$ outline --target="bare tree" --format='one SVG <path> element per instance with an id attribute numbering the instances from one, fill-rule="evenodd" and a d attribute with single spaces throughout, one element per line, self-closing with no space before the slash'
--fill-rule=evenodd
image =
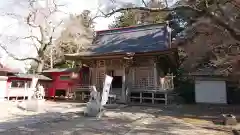
<path id="1" fill-rule="evenodd" d="M 215 69 L 219 72 L 221 72 L 225 74 L 229 74 L 233 69 L 236 61 L 238 61 L 240 47 L 238 42 L 235 41 L 224 29 L 220 29 L 214 25 L 210 23 L 212 21 L 208 20 L 203 20 L 190 27 L 185 30 L 187 36 L 183 41 L 179 40 L 175 41 L 174 45 L 175 44 L 177 44 L 179 49 L 183 50 L 178 54 L 181 55 L 183 59 L 181 65 L 185 70 L 189 71 L 193 70 L 193 71 L 205 69 L 210 68 Z"/>
<path id="2" fill-rule="evenodd" d="M 93 17 L 90 16 L 90 11 L 86 10 L 85 10 L 79 15 L 70 15 L 69 19 L 65 21 L 64 26 L 63 24 L 63 29 L 60 35 L 57 39 L 54 47 L 59 50 L 57 51 L 55 51 L 55 61 L 60 61 L 56 59 L 64 59 L 64 54 L 68 53 L 69 54 L 74 53 L 78 53 L 82 51 L 85 51 L 92 42 L 93 38 L 94 38 L 93 21 Z"/>
<path id="3" fill-rule="evenodd" d="M 240 28 L 235 26 L 238 22 L 239 24 L 239 17 L 240 9 L 239 2 L 236 0 L 184 0 L 180 0 L 181 3 L 183 3 L 183 4 L 179 4 L 175 6 L 169 7 L 168 1 L 167 0 L 163 0 L 164 3 L 165 1 L 165 7 L 153 8 L 151 8 L 144 6 L 124 7 L 124 3 L 123 6 L 119 8 L 120 7 L 114 6 L 109 6 L 106 10 L 106 12 L 102 12 L 104 17 L 109 17 L 119 12 L 129 10 L 143 11 L 154 12 L 167 12 L 169 13 L 173 11 L 184 10 L 189 10 L 196 13 L 198 17 L 193 19 L 198 19 L 202 17 L 209 18 L 215 24 L 219 26 L 224 28 L 231 36 L 233 38 L 238 41 L 240 41 Z M 143 5 L 146 5 L 146 2 L 143 0 L 140 1 L 144 3 Z M 232 9 L 231 11 L 235 10 L 235 12 L 229 12 L 230 10 L 228 9 Z M 119 1 L 115 0 L 114 3 L 118 2 Z"/>
<path id="4" fill-rule="evenodd" d="M 170 14 L 175 12 L 182 11 L 189 13 L 188 18 L 191 23 L 185 26 L 184 37 L 184 42 L 185 46 L 177 47 L 181 50 L 180 53 L 184 55 L 182 58 L 183 62 L 183 66 L 189 71 L 203 68 L 212 67 L 213 69 L 217 68 L 220 72 L 228 74 L 239 72 L 240 62 L 240 56 L 239 52 L 240 48 L 240 3 L 236 0 L 179 0 L 173 5 L 169 4 L 168 0 L 157 0 L 162 2 L 165 5 L 161 7 L 149 7 L 147 4 L 147 0 L 138 0 L 143 3 L 140 5 L 128 6 L 117 4 L 120 0 L 116 0 L 105 9 L 100 9 L 104 17 L 109 17 L 117 13 L 121 13 L 123 11 L 133 11 L 135 12 L 144 11 L 152 13 L 165 13 Z"/>
<path id="5" fill-rule="evenodd" d="M 92 22 L 90 22 L 91 19 L 89 15 L 90 12 L 85 10 L 82 14 L 78 15 L 71 15 L 68 21 L 68 22 L 65 23 L 63 31 L 61 33 L 60 37 L 56 40 L 57 45 L 63 49 L 67 49 L 68 53 L 77 53 L 86 49 L 88 45 L 90 45 L 92 42 L 94 33 L 93 28 Z"/>
<path id="6" fill-rule="evenodd" d="M 54 21 L 56 14 L 60 12 L 59 7 L 63 5 L 58 5 L 55 0 L 32 0 L 24 1 L 18 0 L 20 1 L 14 1 L 17 2 L 18 6 L 21 6 L 21 4 L 27 4 L 27 9 L 24 10 L 28 12 L 24 16 L 14 13 L 5 12 L 4 15 L 6 15 L 14 18 L 20 21 L 23 19 L 25 25 L 29 31 L 27 36 L 20 36 L 16 38 L 19 40 L 25 40 L 29 41 L 29 44 L 35 48 L 37 55 L 38 56 L 34 57 L 19 58 L 11 53 L 7 48 L 8 44 L 1 43 L 0 47 L 3 49 L 12 57 L 16 60 L 24 61 L 27 60 L 32 60 L 36 62 L 37 66 L 37 72 L 41 72 L 42 71 L 45 64 L 45 59 L 49 59 L 46 56 L 47 50 L 53 43 L 55 33 L 56 35 L 56 30 L 60 25 L 63 21 L 54 22 Z M 26 5 L 25 7 L 22 8 L 26 8 Z"/>

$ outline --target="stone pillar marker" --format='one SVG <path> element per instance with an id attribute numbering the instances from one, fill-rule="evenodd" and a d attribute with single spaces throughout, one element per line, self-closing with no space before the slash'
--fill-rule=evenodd
<path id="1" fill-rule="evenodd" d="M 92 90 L 91 90 L 89 102 L 87 104 L 86 110 L 84 111 L 84 115 L 89 116 L 95 117 L 99 115 L 99 112 L 100 114 L 102 110 L 104 105 L 106 105 L 106 104 L 108 100 L 110 88 L 112 81 L 113 77 L 107 75 L 106 74 L 105 79 L 103 90 L 101 98 L 100 96 L 100 92 L 97 92 L 96 87 L 94 86 L 92 86 Z"/>

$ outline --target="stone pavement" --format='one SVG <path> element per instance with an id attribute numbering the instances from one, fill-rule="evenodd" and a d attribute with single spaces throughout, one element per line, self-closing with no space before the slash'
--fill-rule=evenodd
<path id="1" fill-rule="evenodd" d="M 65 115 L 61 115 L 52 119 L 46 117 L 47 121 L 43 120 L 36 123 L 25 125 L 20 126 L 1 132 L 0 135 L 36 135 L 95 135 L 99 134 L 104 135 L 155 135 L 153 134 L 160 135 L 227 135 L 227 133 L 195 127 L 194 125 L 188 124 L 178 119 L 172 117 L 159 114 L 157 109 L 144 109 L 140 107 L 125 107 L 127 108 L 116 109 L 112 109 L 105 111 L 103 117 L 99 119 L 92 117 L 83 117 L 82 114 L 76 113 L 66 113 Z M 134 112 L 129 112 L 129 110 L 134 110 Z"/>

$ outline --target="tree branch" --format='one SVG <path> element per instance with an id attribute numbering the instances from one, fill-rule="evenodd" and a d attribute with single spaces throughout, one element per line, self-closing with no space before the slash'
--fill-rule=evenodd
<path id="1" fill-rule="evenodd" d="M 33 60 L 37 62 L 37 63 L 41 62 L 36 58 L 31 57 L 23 58 L 18 58 L 7 50 L 4 46 L 0 45 L 1 48 L 11 57 L 16 60 L 22 61 L 29 60 Z"/>
<path id="2" fill-rule="evenodd" d="M 39 26 L 39 29 L 41 37 L 41 45 L 37 53 L 39 54 L 37 55 L 42 55 L 41 52 L 42 54 L 44 49 L 42 48 L 45 48 L 45 44 L 46 45 L 44 41 L 44 30 L 42 26 Z"/>
<path id="3" fill-rule="evenodd" d="M 18 19 L 22 19 L 22 16 L 17 14 L 11 13 L 1 13 L 0 12 L 1 16 L 6 16 Z"/>
<path id="4" fill-rule="evenodd" d="M 37 40 L 39 44 L 43 44 L 42 43 L 41 39 L 40 41 L 38 37 L 31 35 L 33 36 L 29 36 L 22 38 L 25 39 L 29 39 L 29 38 L 33 40 L 33 39 Z"/>
<path id="5" fill-rule="evenodd" d="M 214 15 L 211 11 L 205 10 L 201 10 L 194 7 L 187 5 L 183 5 L 185 6 L 179 6 L 172 8 L 167 8 L 169 7 L 163 8 L 154 8 L 140 7 L 136 7 L 120 8 L 111 12 L 107 14 L 102 14 L 106 17 L 109 17 L 118 12 L 129 10 L 137 10 L 153 12 L 169 12 L 181 10 L 190 10 L 196 13 L 200 16 L 204 16 L 209 18 L 214 22 L 227 30 L 229 33 L 235 40 L 240 41 L 240 33 L 229 25 L 228 23 L 221 20 L 222 19 Z"/>
<path id="6" fill-rule="evenodd" d="M 240 41 L 240 32 L 239 32 L 233 28 L 227 23 L 226 24 L 223 20 L 222 22 L 222 19 L 217 17 L 211 13 L 208 12 L 206 15 L 207 16 L 213 21 L 228 31 L 231 36 L 237 41 Z"/>
<path id="7" fill-rule="evenodd" d="M 167 0 L 164 0 L 165 2 L 166 7 L 168 8 L 169 7 L 168 2 Z"/>
<path id="8" fill-rule="evenodd" d="M 35 38 L 41 46 L 42 42 L 42 40 L 38 40 L 40 39 L 36 36 L 32 36 L 28 36 L 30 37 L 32 41 L 34 40 L 34 37 L 35 37 Z M 36 46 L 38 45 L 33 42 L 33 44 L 33 45 L 38 53 L 39 50 L 39 46 Z M 31 35 L 33 35 L 32 29 L 31 31 Z"/>
<path id="9" fill-rule="evenodd" d="M 53 67 L 60 66 L 66 63 L 66 62 L 65 58 L 64 60 L 59 61 L 53 64 Z"/>
<path id="10" fill-rule="evenodd" d="M 35 13 L 31 12 L 33 13 L 29 13 L 26 19 L 27 23 L 30 27 L 36 28 L 40 26 L 36 25 L 35 25 L 31 23 L 31 18 L 34 17 L 34 21 L 36 16 Z"/>
<path id="11" fill-rule="evenodd" d="M 143 0 L 142 0 L 142 4 L 143 3 L 146 8 L 147 6 L 147 5 L 145 1 Z"/>
<path id="12" fill-rule="evenodd" d="M 216 0 L 215 2 L 215 6 L 216 5 L 218 10 L 224 18 L 225 16 L 226 18 L 226 16 L 223 9 L 222 9 L 220 5 L 220 1 L 218 0 Z"/>
<path id="13" fill-rule="evenodd" d="M 198 13 L 202 13 L 202 10 L 200 10 L 196 8 L 186 5 L 187 6 L 179 6 L 172 8 L 155 8 L 139 7 L 132 7 L 124 8 L 120 8 L 116 10 L 113 10 L 112 12 L 105 14 L 104 13 L 102 14 L 106 17 L 109 17 L 118 12 L 129 10 L 138 10 L 142 11 L 157 12 L 169 12 L 179 10 L 190 10 L 194 11 Z"/>
<path id="14" fill-rule="evenodd" d="M 47 42 L 44 41 L 44 38 L 42 38 L 42 42 L 41 40 L 42 43 L 40 48 L 37 53 L 38 53 L 38 56 L 41 57 L 45 54 L 44 53 L 48 46 L 52 45 L 53 39 L 53 35 L 57 27 L 61 25 L 63 21 L 64 20 L 60 21 L 60 23 L 54 27 L 53 28 L 51 34 L 51 36 L 49 37 Z M 39 26 L 41 35 L 42 36 L 40 37 L 44 37 L 44 29 L 40 26 Z"/>
<path id="15" fill-rule="evenodd" d="M 230 0 L 231 3 L 239 10 L 240 10 L 240 2 L 235 0 Z"/>
<path id="16" fill-rule="evenodd" d="M 57 4 L 56 1 L 57 0 L 53 0 L 52 3 L 54 4 L 54 8 L 51 12 L 50 10 L 50 14 L 53 14 L 54 12 L 58 12 L 59 10 L 58 11 L 59 7 L 64 6 L 64 5 Z M 49 7 L 49 9 L 50 9 L 50 8 Z"/>

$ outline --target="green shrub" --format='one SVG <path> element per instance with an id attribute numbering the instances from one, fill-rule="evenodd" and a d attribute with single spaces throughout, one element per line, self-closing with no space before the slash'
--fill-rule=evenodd
<path id="1" fill-rule="evenodd" d="M 195 93 L 194 80 L 191 78 L 190 78 L 187 76 L 182 75 L 183 71 L 179 69 L 177 72 L 177 74 L 174 81 L 175 87 L 175 92 L 183 99 L 185 103 L 190 104 L 195 103 Z"/>
<path id="2" fill-rule="evenodd" d="M 227 90 L 227 94 L 228 104 L 240 104 L 240 97 L 239 99 L 240 95 L 240 88 L 236 87 L 228 87 Z"/>
<path id="3" fill-rule="evenodd" d="M 192 104 L 190 103 L 195 103 L 195 95 L 194 86 L 194 82 L 191 80 L 185 80 L 177 82 L 179 83 L 175 90 L 178 95 L 183 98 L 185 103 Z"/>

